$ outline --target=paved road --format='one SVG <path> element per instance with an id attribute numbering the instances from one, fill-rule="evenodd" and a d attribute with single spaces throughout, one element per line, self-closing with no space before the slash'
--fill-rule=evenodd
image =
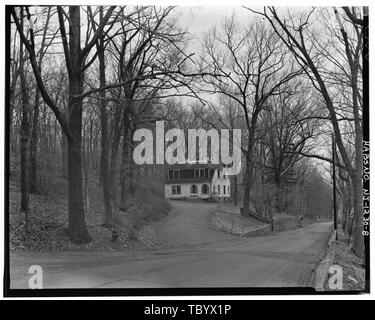
<path id="1" fill-rule="evenodd" d="M 329 236 L 331 223 L 316 223 L 303 228 L 258 238 L 241 238 L 215 230 L 210 226 L 209 219 L 214 206 L 210 203 L 172 202 L 173 213 L 154 227 L 164 244 L 163 249 L 125 252 L 101 252 L 11 253 L 11 269 L 15 271 L 12 275 L 11 288 L 27 288 L 28 278 L 27 270 L 30 265 L 35 264 L 43 267 L 43 284 L 45 288 L 130 288 L 161 287 L 235 287 L 308 286 L 312 271 L 322 256 L 325 244 Z"/>

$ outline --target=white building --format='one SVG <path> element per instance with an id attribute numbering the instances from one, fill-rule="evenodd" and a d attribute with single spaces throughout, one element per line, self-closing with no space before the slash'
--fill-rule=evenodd
<path id="1" fill-rule="evenodd" d="M 196 198 L 205 199 L 215 199 L 220 201 L 224 201 L 230 198 L 230 180 L 228 176 L 223 176 L 223 167 L 218 165 L 206 164 L 177 164 L 169 167 L 166 177 L 164 186 L 165 192 L 165 198 L 172 199 L 192 199 Z"/>

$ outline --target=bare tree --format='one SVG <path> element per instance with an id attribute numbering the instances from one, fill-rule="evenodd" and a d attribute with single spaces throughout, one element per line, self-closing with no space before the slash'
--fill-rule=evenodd
<path id="1" fill-rule="evenodd" d="M 68 232 L 72 241 L 79 243 L 87 242 L 91 240 L 87 230 L 85 222 L 82 192 L 82 139 L 81 135 L 82 127 L 82 115 L 84 72 L 87 67 L 86 58 L 89 53 L 95 44 L 101 32 L 104 28 L 111 17 L 115 7 L 109 8 L 105 16 L 98 27 L 96 32 L 90 40 L 87 37 L 85 46 L 81 49 L 81 16 L 80 7 L 76 6 L 70 6 L 67 14 L 62 7 L 57 7 L 60 33 L 63 45 L 66 67 L 68 72 L 69 84 L 69 89 L 68 112 L 62 113 L 49 94 L 46 89 L 45 83 L 38 67 L 36 56 L 34 35 L 33 22 L 29 15 L 29 32 L 30 42 L 26 37 L 22 28 L 19 19 L 14 8 L 12 8 L 11 14 L 19 32 L 22 42 L 25 46 L 28 52 L 30 61 L 39 89 L 44 100 L 54 113 L 62 128 L 67 137 L 68 159 L 68 187 L 69 209 L 69 225 Z M 69 24 L 69 34 L 67 34 L 65 26 L 65 19 Z"/>
<path id="2" fill-rule="evenodd" d="M 358 89 L 358 79 L 360 76 L 360 59 L 362 51 L 363 41 L 362 43 L 363 33 L 362 25 L 357 21 L 361 21 L 361 13 L 356 9 L 344 9 L 345 15 L 349 18 L 344 25 L 341 19 L 341 15 L 336 8 L 335 13 L 339 28 L 342 36 L 339 43 L 335 43 L 336 46 L 344 45 L 346 58 L 344 62 L 338 61 L 330 61 L 318 45 L 318 42 L 311 30 L 312 23 L 311 20 L 315 9 L 310 10 L 307 14 L 302 14 L 297 18 L 293 18 L 289 12 L 287 20 L 280 16 L 274 7 L 264 8 L 263 12 L 256 12 L 267 19 L 275 32 L 289 49 L 299 63 L 306 68 L 305 70 L 315 88 L 320 92 L 325 102 L 329 115 L 336 141 L 337 146 L 342 158 L 345 168 L 348 172 L 352 182 L 354 197 L 354 210 L 356 218 L 356 222 L 353 247 L 353 251 L 360 257 L 364 256 L 364 246 L 362 230 L 363 221 L 362 220 L 362 125 L 361 112 L 360 108 L 362 99 Z M 344 144 L 338 118 L 337 107 L 333 98 L 329 79 L 325 77 L 327 72 L 331 73 L 335 71 L 334 67 L 337 63 L 346 65 L 349 71 L 348 74 L 350 86 L 352 89 L 352 114 L 354 119 L 355 133 L 355 148 L 356 152 L 354 164 L 352 163 Z M 347 29 L 350 29 L 354 36 L 349 40 Z"/>
<path id="3" fill-rule="evenodd" d="M 155 120 L 150 115 L 157 107 L 157 100 L 174 94 L 176 88 L 184 86 L 185 82 L 179 81 L 184 69 L 184 63 L 187 58 L 181 51 L 187 34 L 178 28 L 171 14 L 175 7 L 169 7 L 157 9 L 156 7 L 143 7 L 130 19 L 122 19 L 118 37 L 110 39 L 108 45 L 111 56 L 115 62 L 114 70 L 116 70 L 117 82 L 124 84 L 113 90 L 113 95 L 115 106 L 114 116 L 112 124 L 112 139 L 109 169 L 109 179 L 112 201 L 116 202 L 117 191 L 115 174 L 117 170 L 117 158 L 122 136 L 122 149 L 120 171 L 121 198 L 119 207 L 124 211 L 126 207 L 126 191 L 132 194 L 134 189 L 132 150 L 133 144 L 131 137 L 138 123 L 146 124 Z M 126 188 L 126 177 L 128 181 L 128 191 Z M 164 97 L 163 92 L 168 92 Z"/>
<path id="4" fill-rule="evenodd" d="M 293 70 L 293 66 L 288 59 L 288 55 L 283 48 L 283 43 L 259 20 L 244 29 L 235 22 L 235 17 L 224 20 L 221 31 L 214 29 L 204 38 L 204 52 L 202 58 L 202 69 L 210 75 L 203 78 L 209 87 L 208 92 L 223 94 L 237 102 L 243 110 L 246 125 L 247 143 L 244 153 L 246 157 L 246 164 L 244 174 L 243 205 L 242 212 L 246 215 L 249 209 L 250 193 L 252 181 L 254 162 L 253 152 L 259 115 L 267 106 L 269 98 L 284 91 L 282 86 L 301 72 Z"/>
<path id="5" fill-rule="evenodd" d="M 286 84 L 289 90 L 277 96 L 271 97 L 268 108 L 266 109 L 261 118 L 261 129 L 259 133 L 259 143 L 265 145 L 266 160 L 260 162 L 265 168 L 265 174 L 268 180 L 274 182 L 276 189 L 276 211 L 284 211 L 286 208 L 282 201 L 283 188 L 285 184 L 296 184 L 298 179 L 296 172 L 296 165 L 303 157 L 301 154 L 312 148 L 315 144 L 310 145 L 320 133 L 319 127 L 323 124 L 320 118 L 321 112 L 318 101 L 300 79 Z"/>

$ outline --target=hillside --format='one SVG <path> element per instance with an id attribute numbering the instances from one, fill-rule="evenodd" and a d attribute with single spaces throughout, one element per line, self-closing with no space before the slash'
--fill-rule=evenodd
<path id="1" fill-rule="evenodd" d="M 90 195 L 85 209 L 87 226 L 92 240 L 89 244 L 81 245 L 73 244 L 65 234 L 68 221 L 68 198 L 64 195 L 51 194 L 39 195 L 30 194 L 30 209 L 26 220 L 25 214 L 19 212 L 20 194 L 18 185 L 13 182 L 10 183 L 9 223 L 10 249 L 37 250 L 75 250 L 79 249 L 106 250 L 122 250 L 128 248 L 157 246 L 157 242 L 148 223 L 159 219 L 168 214 L 169 206 L 168 202 L 164 199 L 157 182 L 144 181 L 137 184 L 135 195 L 129 198 L 127 212 L 116 210 L 118 239 L 113 243 L 112 238 L 112 230 L 101 226 L 104 213 L 103 203 L 100 197 L 101 189 L 94 184 L 90 184 Z"/>

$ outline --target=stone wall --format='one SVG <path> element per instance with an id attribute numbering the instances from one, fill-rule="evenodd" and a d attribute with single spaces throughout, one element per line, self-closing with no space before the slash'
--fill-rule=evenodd
<path id="1" fill-rule="evenodd" d="M 327 221 L 327 219 L 312 219 L 308 217 L 300 215 L 296 216 L 283 213 L 275 214 L 271 221 L 257 216 L 251 212 L 248 216 L 244 216 L 230 212 L 218 206 L 214 215 L 213 216 L 213 225 L 217 228 L 223 231 L 237 235 L 247 237 L 265 235 L 271 232 L 278 232 L 300 228 L 319 221 Z"/>
<path id="2" fill-rule="evenodd" d="M 245 217 L 238 215 L 228 213 L 221 209 L 217 209 L 213 215 L 213 223 L 216 228 L 225 232 L 240 236 L 246 237 L 250 237 L 266 235 L 271 232 L 271 226 L 267 224 L 262 223 L 258 221 L 254 221 L 254 219 Z"/>

